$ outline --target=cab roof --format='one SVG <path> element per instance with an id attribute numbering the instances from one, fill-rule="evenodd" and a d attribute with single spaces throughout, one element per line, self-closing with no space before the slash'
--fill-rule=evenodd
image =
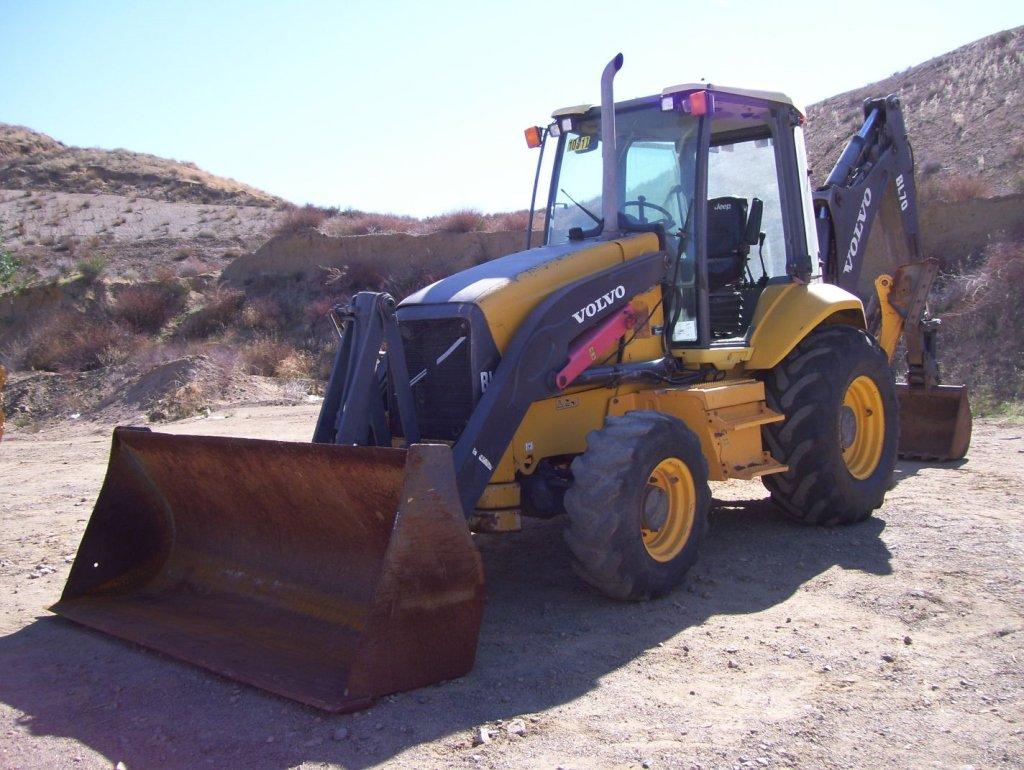
<path id="1" fill-rule="evenodd" d="M 806 112 L 794 103 L 792 99 L 782 92 L 767 91 L 715 85 L 707 83 L 687 83 L 664 88 L 660 95 L 653 95 L 616 103 L 617 108 L 626 108 L 648 104 L 658 103 L 662 97 L 670 95 L 683 94 L 701 90 L 705 90 L 726 95 L 750 98 L 793 107 L 803 116 Z M 599 105 L 581 104 L 555 110 L 552 114 L 552 118 L 556 119 L 567 116 L 581 116 L 593 111 L 596 115 L 599 110 Z"/>

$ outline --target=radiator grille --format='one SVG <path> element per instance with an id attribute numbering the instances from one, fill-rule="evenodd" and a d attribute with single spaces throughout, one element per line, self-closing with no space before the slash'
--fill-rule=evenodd
<path id="1" fill-rule="evenodd" d="M 474 376 L 471 359 L 470 323 L 465 318 L 443 318 L 439 319 L 404 320 L 400 324 L 407 366 L 410 378 L 420 432 L 423 438 L 439 440 L 456 440 L 466 426 L 474 406 Z M 391 397 L 392 431 L 398 434 L 400 430 L 395 414 L 393 392 Z"/>

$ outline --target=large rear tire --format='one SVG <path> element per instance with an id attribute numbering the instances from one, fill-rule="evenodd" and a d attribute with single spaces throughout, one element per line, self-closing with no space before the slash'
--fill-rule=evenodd
<path id="1" fill-rule="evenodd" d="M 587 450 L 572 462 L 573 483 L 565 495 L 565 506 L 570 520 L 564 536 L 574 558 L 574 568 L 585 581 L 612 598 L 639 600 L 661 596 L 679 584 L 696 559 L 705 534 L 710 500 L 707 465 L 697 437 L 684 423 L 668 415 L 651 411 L 632 411 L 621 417 L 608 417 L 604 427 L 587 435 Z"/>
<path id="2" fill-rule="evenodd" d="M 786 416 L 786 421 L 763 427 L 764 440 L 775 459 L 790 466 L 788 472 L 762 477 L 773 499 L 791 518 L 808 525 L 835 525 L 862 521 L 881 505 L 890 486 L 898 448 L 898 409 L 893 376 L 884 352 L 866 332 L 847 325 L 828 325 L 811 332 L 765 379 L 767 404 Z"/>

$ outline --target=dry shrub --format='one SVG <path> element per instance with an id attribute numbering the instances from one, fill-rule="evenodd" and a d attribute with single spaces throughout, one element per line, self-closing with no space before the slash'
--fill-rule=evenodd
<path id="1" fill-rule="evenodd" d="M 93 254 L 79 260 L 77 264 L 77 268 L 80 274 L 89 281 L 94 281 L 103 273 L 107 266 L 108 260 L 106 256 L 102 254 Z"/>
<path id="2" fill-rule="evenodd" d="M 211 404 L 216 397 L 218 390 L 215 383 L 199 381 L 191 381 L 180 386 L 159 401 L 149 415 L 151 420 L 174 420 L 183 419 L 198 414 L 209 412 Z"/>
<path id="3" fill-rule="evenodd" d="M 182 310 L 184 298 L 183 293 L 177 285 L 170 282 L 162 282 L 157 284 L 128 286 L 119 292 L 113 307 L 113 315 L 138 333 L 156 333 L 175 315 Z"/>
<path id="4" fill-rule="evenodd" d="M 479 211 L 472 209 L 463 209 L 450 212 L 438 217 L 429 218 L 426 222 L 432 231 L 451 233 L 465 233 L 485 230 L 485 217 Z"/>
<path id="5" fill-rule="evenodd" d="M 287 210 L 281 222 L 275 230 L 275 235 L 287 235 L 310 229 L 317 229 L 329 218 L 329 212 L 313 205 L 307 205 L 300 208 L 294 208 Z"/>
<path id="6" fill-rule="evenodd" d="M 336 236 L 367 235 L 401 233 L 419 234 L 425 231 L 423 222 L 414 218 L 387 214 L 347 211 L 327 223 L 324 228 L 327 235 Z"/>
<path id="7" fill-rule="evenodd" d="M 253 341 L 241 351 L 241 357 L 243 369 L 246 373 L 261 376 L 275 376 L 286 360 L 293 359 L 300 354 L 292 344 L 273 338 L 267 337 Z"/>
<path id="8" fill-rule="evenodd" d="M 975 270 L 947 277 L 931 307 L 943 321 L 939 341 L 944 381 L 951 383 L 963 382 L 971 386 L 975 411 L 981 413 L 994 411 L 1003 404 L 1024 399 L 1024 303 L 1020 288 L 1024 283 L 1024 242 L 998 244 L 989 248 L 984 261 Z"/>
<path id="9" fill-rule="evenodd" d="M 207 299 L 204 305 L 185 317 L 178 329 L 179 335 L 188 338 L 206 337 L 235 324 L 245 296 L 243 292 L 217 288 Z"/>
<path id="10" fill-rule="evenodd" d="M 525 233 L 529 225 L 529 210 L 520 211 L 489 215 L 487 222 L 487 230 L 491 232 L 513 232 L 520 231 Z M 543 221 L 543 216 L 542 212 L 537 212 L 534 217 L 533 227 L 537 230 Z"/>
<path id="11" fill-rule="evenodd" d="M 388 276 L 383 265 L 371 262 L 356 262 L 343 268 L 343 277 L 339 284 L 354 291 L 365 290 L 378 290 L 386 288 Z"/>
<path id="12" fill-rule="evenodd" d="M 287 379 L 309 379 L 312 375 L 312 370 L 315 364 L 314 357 L 309 353 L 305 351 L 296 349 L 282 359 L 278 364 L 275 370 L 276 376 Z"/>
<path id="13" fill-rule="evenodd" d="M 932 178 L 923 183 L 921 197 L 926 200 L 936 200 L 947 203 L 961 203 L 969 200 L 989 197 L 992 191 L 990 185 L 979 175 L 959 174 Z"/>
<path id="14" fill-rule="evenodd" d="M 315 330 L 326 322 L 329 327 L 333 328 L 333 324 L 330 321 L 329 317 L 333 307 L 342 302 L 339 298 L 328 296 L 320 296 L 312 299 L 305 305 L 305 319 L 306 323 L 311 330 Z"/>
<path id="15" fill-rule="evenodd" d="M 210 272 L 210 268 L 206 263 L 194 256 L 191 256 L 181 261 L 177 271 L 177 275 L 183 278 L 193 278 L 206 273 Z"/>
<path id="16" fill-rule="evenodd" d="M 51 316 L 26 342 L 21 353 L 22 364 L 25 368 L 59 372 L 97 369 L 118 361 L 121 357 L 121 351 L 130 351 L 135 339 L 129 330 L 106 319 L 94 319 L 72 311 L 60 311 Z"/>
<path id="17" fill-rule="evenodd" d="M 284 313 L 280 302 L 272 297 L 257 297 L 246 302 L 241 312 L 241 324 L 247 328 L 259 331 L 274 331 L 280 329 L 285 323 Z"/>

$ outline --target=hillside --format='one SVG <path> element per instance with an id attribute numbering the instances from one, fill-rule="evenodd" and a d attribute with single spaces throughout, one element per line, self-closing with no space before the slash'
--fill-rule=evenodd
<path id="1" fill-rule="evenodd" d="M 68 146 L 44 134 L 25 127 L 0 123 L 0 189 L 24 189 L 70 193 L 101 193 L 149 198 L 163 201 L 252 206 L 276 206 L 282 203 L 281 199 L 250 186 L 202 170 L 194 164 L 121 149 L 109 150 Z"/>
<path id="2" fill-rule="evenodd" d="M 861 125 L 863 99 L 897 92 L 902 98 L 907 127 L 915 150 L 919 180 L 941 183 L 971 180 L 971 195 L 1000 195 L 1024 191 L 1024 26 L 988 36 L 874 83 L 829 98 L 808 107 L 807 124 L 809 159 L 816 185 L 824 180 L 852 132 Z"/>

